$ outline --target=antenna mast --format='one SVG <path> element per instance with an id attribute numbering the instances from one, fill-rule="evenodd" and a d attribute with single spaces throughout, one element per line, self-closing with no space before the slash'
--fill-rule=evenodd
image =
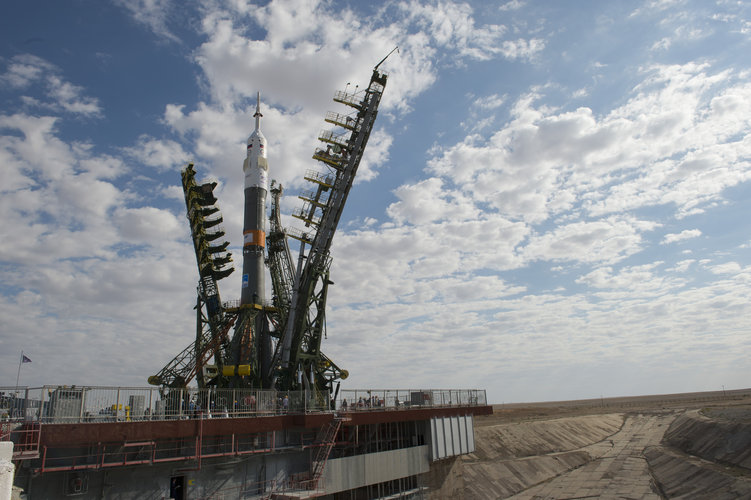
<path id="1" fill-rule="evenodd" d="M 389 52 L 374 68 L 374 71 L 377 71 L 378 67 L 392 54 L 396 51 L 398 53 L 399 53 L 399 49 L 397 45 L 396 47 Z"/>

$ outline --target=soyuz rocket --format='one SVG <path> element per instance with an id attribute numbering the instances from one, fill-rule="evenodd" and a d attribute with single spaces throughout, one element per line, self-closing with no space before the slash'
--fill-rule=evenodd
<path id="1" fill-rule="evenodd" d="M 267 141 L 260 130 L 260 91 L 257 97 L 257 105 L 255 115 L 255 129 L 247 139 L 247 155 L 243 163 L 244 185 L 243 263 L 241 301 L 241 305 L 263 304 L 265 292 L 265 264 L 264 259 L 265 239 L 266 199 L 268 188 L 268 166 L 266 148 Z"/>
<path id="2" fill-rule="evenodd" d="M 266 209 L 266 200 L 268 189 L 268 167 L 266 146 L 267 142 L 260 130 L 260 91 L 257 96 L 257 103 L 255 115 L 255 128 L 247 140 L 247 154 L 243 164 L 244 182 L 243 265 L 240 306 L 251 306 L 255 309 L 263 309 L 265 294 L 265 250 L 266 236 L 265 231 Z M 264 313 L 256 315 L 254 321 L 255 345 L 263 386 L 268 387 L 268 376 L 271 358 L 271 343 Z"/>

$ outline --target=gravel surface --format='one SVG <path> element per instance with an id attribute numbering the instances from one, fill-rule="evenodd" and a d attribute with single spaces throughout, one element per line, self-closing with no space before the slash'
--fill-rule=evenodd
<path id="1" fill-rule="evenodd" d="M 711 407 L 702 409 L 701 414 L 709 418 L 716 420 L 751 423 L 751 404 L 749 405 L 743 405 L 723 407 Z"/>

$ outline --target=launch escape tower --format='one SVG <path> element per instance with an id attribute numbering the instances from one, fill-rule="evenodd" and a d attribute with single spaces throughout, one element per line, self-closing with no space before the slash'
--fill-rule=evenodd
<path id="1" fill-rule="evenodd" d="M 331 262 L 331 244 L 376 118 L 387 75 L 378 69 L 386 57 L 374 68 L 368 87 L 358 92 L 337 91 L 333 100 L 350 108 L 348 113 L 327 112 L 325 120 L 335 128 L 322 131 L 318 137 L 322 144 L 313 154 L 320 168 L 306 171 L 305 178 L 313 187 L 298 196 L 304 204 L 291 215 L 304 223 L 305 229 L 283 229 L 279 205 L 284 188 L 273 181 L 269 190 L 265 139 L 260 131 L 260 94 L 255 113 L 255 129 L 248 139 L 248 152 L 243 167 L 245 175 L 245 209 L 243 255 L 242 295 L 239 303 L 221 303 L 217 282 L 232 273 L 232 257 L 227 250 L 228 242 L 213 244 L 225 234 L 219 225 L 222 221 L 213 191 L 217 183 L 196 184 L 193 163 L 182 171 L 183 187 L 199 272 L 196 309 L 197 318 L 196 339 L 154 376 L 149 378 L 149 384 L 175 388 L 185 387 L 195 378 L 199 387 L 246 387 L 262 389 L 332 391 L 338 380 L 346 379 L 349 372 L 340 368 L 321 351 L 321 342 L 326 332 L 325 312 Z M 273 293 L 271 302 L 264 299 L 264 279 L 266 267 L 270 274 Z M 299 253 L 295 267 L 287 236 L 299 240 Z M 265 230 L 266 195 L 270 191 L 272 200 L 268 235 Z"/>

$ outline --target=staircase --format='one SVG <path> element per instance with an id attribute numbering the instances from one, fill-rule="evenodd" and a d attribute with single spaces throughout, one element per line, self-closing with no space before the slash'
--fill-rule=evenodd
<path id="1" fill-rule="evenodd" d="M 330 453 L 336 441 L 336 437 L 343 421 L 351 420 L 335 414 L 333 419 L 319 431 L 316 441 L 312 446 L 316 447 L 311 466 L 311 472 L 309 476 L 303 473 L 306 477 L 292 477 L 285 481 L 277 483 L 269 490 L 263 498 L 277 500 L 294 500 L 314 498 L 325 493 L 318 490 L 318 484 L 323 474 Z"/>
<path id="2" fill-rule="evenodd" d="M 10 421 L 4 422 L 0 425 L 0 441 L 12 441 L 14 444 L 12 460 L 37 459 L 40 455 L 39 451 L 40 447 L 41 428 L 39 422 L 25 422 L 21 423 Z"/>
<path id="3" fill-rule="evenodd" d="M 318 446 L 313 459 L 312 464 L 311 478 L 309 484 L 309 489 L 316 489 L 325 469 L 326 463 L 333 447 L 335 443 L 335 439 L 343 421 L 350 420 L 341 416 L 335 416 L 320 432 L 318 442 Z"/>

